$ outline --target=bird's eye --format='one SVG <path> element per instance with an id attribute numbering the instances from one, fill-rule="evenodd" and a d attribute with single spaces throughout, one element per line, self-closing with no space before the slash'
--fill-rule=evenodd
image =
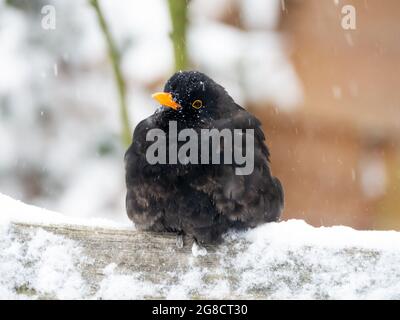
<path id="1" fill-rule="evenodd" d="M 192 107 L 196 109 L 197 109 L 201 108 L 203 104 L 201 100 L 196 100 L 192 103 Z"/>

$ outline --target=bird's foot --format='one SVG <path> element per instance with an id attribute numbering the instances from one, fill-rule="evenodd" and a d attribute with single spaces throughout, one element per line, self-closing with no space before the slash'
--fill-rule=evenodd
<path id="1" fill-rule="evenodd" d="M 177 248 L 182 249 L 184 245 L 184 234 L 182 233 L 178 233 L 176 237 L 176 244 Z"/>

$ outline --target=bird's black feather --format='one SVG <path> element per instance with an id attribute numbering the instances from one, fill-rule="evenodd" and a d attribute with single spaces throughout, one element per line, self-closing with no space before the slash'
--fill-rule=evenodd
<path id="1" fill-rule="evenodd" d="M 167 83 L 164 90 L 171 93 L 182 108 L 178 110 L 163 107 L 154 114 L 138 124 L 134 132 L 134 139 L 125 156 L 126 180 L 127 191 L 126 206 L 129 218 L 141 229 L 163 232 L 177 232 L 191 235 L 200 242 L 211 243 L 220 241 L 223 233 L 232 228 L 241 229 L 253 227 L 266 222 L 278 221 L 283 208 L 284 198 L 282 185 L 279 180 L 271 175 L 269 164 L 269 151 L 265 143 L 265 137 L 259 120 L 234 102 L 224 89 L 202 73 L 192 71 L 176 73 Z M 254 129 L 254 171 L 248 175 L 235 175 L 236 163 L 230 164 L 160 164 L 150 165 L 146 159 L 146 150 L 152 142 L 146 142 L 146 134 L 151 129 L 157 128 L 168 132 L 168 124 L 172 119 L 178 122 L 178 130 L 191 127 L 198 132 L 202 129 Z M 205 107 L 198 110 L 191 107 L 191 102 L 201 98 Z"/>

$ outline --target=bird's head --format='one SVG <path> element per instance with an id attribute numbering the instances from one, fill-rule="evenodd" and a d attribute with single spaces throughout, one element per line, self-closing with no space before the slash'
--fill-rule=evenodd
<path id="1" fill-rule="evenodd" d="M 218 101 L 224 89 L 203 73 L 195 71 L 181 71 L 174 74 L 165 84 L 164 91 L 153 94 L 153 98 L 159 102 L 163 106 L 167 108 L 168 112 L 174 112 L 188 117 L 192 116 L 199 117 L 203 115 L 209 115 L 215 113 L 218 106 Z"/>

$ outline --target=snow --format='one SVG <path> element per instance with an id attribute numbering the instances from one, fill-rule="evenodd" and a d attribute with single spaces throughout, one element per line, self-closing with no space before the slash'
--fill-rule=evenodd
<path id="1" fill-rule="evenodd" d="M 232 264 L 239 270 L 243 270 L 240 286 L 245 291 L 260 284 L 260 279 L 266 281 L 262 287 L 281 285 L 277 292 L 273 294 L 272 298 L 304 298 L 326 297 L 336 299 L 364 299 L 389 298 L 396 299 L 400 298 L 400 273 L 395 269 L 400 261 L 400 253 L 399 248 L 400 234 L 396 232 L 358 231 L 345 227 L 321 228 L 314 228 L 301 221 L 290 221 L 276 225 L 264 226 L 248 233 L 246 237 L 251 243 L 244 254 Z M 376 260 L 366 262 L 363 256 L 371 255 L 376 256 Z M 285 264 L 289 264 L 289 268 L 280 273 L 279 267 Z M 269 250 L 264 244 L 269 242 L 272 247 L 280 250 Z M 302 277 L 310 277 L 304 286 Z M 354 255 L 348 254 L 353 250 L 361 250 Z M 270 269 L 264 270 L 264 265 L 269 265 Z"/>
<path id="2" fill-rule="evenodd" d="M 82 225 L 90 227 L 119 228 L 133 228 L 130 222 L 122 223 L 118 223 L 112 220 L 108 220 L 103 218 L 85 218 L 69 216 L 23 203 L 23 202 L 15 200 L 10 197 L 0 193 L 0 225 L 7 225 L 12 222 L 17 223 L 47 224 L 55 224 Z"/>
<path id="3" fill-rule="evenodd" d="M 203 247 L 200 247 L 197 243 L 193 243 L 192 250 L 192 255 L 196 257 L 200 256 L 204 256 L 207 255 L 207 249 Z"/>
<path id="4" fill-rule="evenodd" d="M 188 258 L 188 266 L 186 270 L 177 269 L 165 274 L 164 280 L 154 282 L 145 277 L 145 272 L 130 272 L 119 267 L 116 263 L 112 262 L 103 269 L 103 276 L 94 292 L 82 272 L 79 265 L 96 263 L 92 258 L 86 256 L 80 243 L 38 228 L 26 229 L 26 236 L 17 235 L 10 221 L 50 223 L 79 223 L 110 228 L 127 228 L 102 220 L 79 220 L 22 203 L 0 194 L 0 299 L 29 299 L 48 298 L 71 299 L 140 299 L 154 297 L 161 297 L 169 299 L 186 299 L 201 297 L 220 299 L 237 297 L 281 299 L 400 299 L 400 233 L 393 231 L 359 231 L 343 226 L 315 228 L 300 220 L 266 224 L 246 232 L 226 234 L 225 243 L 218 247 L 215 253 L 208 252 L 206 256 L 194 254 Z M 210 254 L 215 254 L 216 267 L 201 262 Z"/>
<path id="5" fill-rule="evenodd" d="M 241 16 L 244 25 L 248 28 L 257 29 L 275 29 L 277 26 L 280 18 L 281 0 L 240 0 Z"/>
<path id="6" fill-rule="evenodd" d="M 0 299 L 24 299 L 31 298 L 30 291 L 35 291 L 35 298 L 50 296 L 62 299 L 74 299 L 82 297 L 85 293 L 85 285 L 77 266 L 84 259 L 80 248 L 71 241 L 39 229 L 32 236 L 32 240 L 28 242 L 21 241 L 20 239 L 16 240 L 12 231 L 4 225 L 0 225 Z"/>
<path id="7" fill-rule="evenodd" d="M 51 233 L 39 228 L 28 231 L 30 241 L 17 237 L 10 223 L 50 224 L 55 225 L 62 224 L 113 229 L 125 229 L 130 230 L 134 229 L 132 224 L 124 224 L 102 218 L 82 218 L 67 216 L 44 209 L 22 203 L 0 193 L 0 299 L 21 299 L 53 297 L 59 299 L 80 299 L 86 296 L 88 292 L 88 287 L 79 270 L 79 265 L 84 262 L 88 263 L 89 258 L 84 256 L 81 248 L 76 242 Z"/>

